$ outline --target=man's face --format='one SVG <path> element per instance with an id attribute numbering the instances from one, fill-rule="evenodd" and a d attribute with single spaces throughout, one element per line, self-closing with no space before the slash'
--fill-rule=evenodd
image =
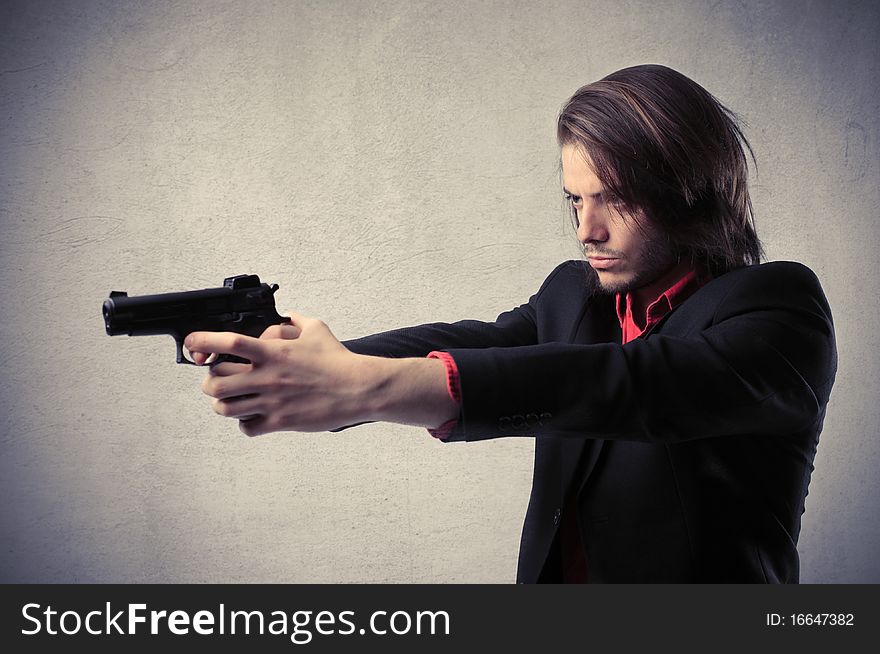
<path id="1" fill-rule="evenodd" d="M 676 264 L 677 257 L 663 234 L 642 212 L 632 213 L 607 195 L 602 183 L 594 172 L 588 155 L 581 149 L 573 145 L 563 145 L 562 150 L 562 162 L 564 190 L 576 213 L 577 221 L 577 237 L 592 268 L 596 271 L 601 288 L 608 293 L 627 292 L 647 285 L 659 278 Z"/>

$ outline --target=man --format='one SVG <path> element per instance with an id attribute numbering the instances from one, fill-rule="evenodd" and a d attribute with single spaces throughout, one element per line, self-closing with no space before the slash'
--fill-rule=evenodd
<path id="1" fill-rule="evenodd" d="M 796 545 L 816 448 L 836 370 L 836 353 L 830 309 L 814 273 L 798 263 L 759 263 L 762 249 L 754 229 L 746 181 L 748 144 L 730 112 L 699 85 L 668 67 L 649 65 L 623 69 L 579 90 L 562 109 L 558 124 L 564 187 L 587 261 L 562 263 L 528 302 L 488 323 L 472 321 L 407 328 L 341 344 L 320 321 L 291 313 L 292 324 L 272 327 L 259 340 L 229 333 L 194 333 L 185 342 L 201 364 L 211 352 L 235 353 L 253 363 L 216 365 L 203 385 L 219 414 L 239 419 L 248 436 L 282 430 L 326 430 L 377 419 L 424 426 L 447 442 L 530 434 L 536 438 L 534 481 L 520 548 L 518 582 L 798 582 L 799 569 Z"/>

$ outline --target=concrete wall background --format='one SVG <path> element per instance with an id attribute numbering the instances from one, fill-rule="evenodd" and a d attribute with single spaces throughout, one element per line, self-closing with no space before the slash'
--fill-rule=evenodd
<path id="1" fill-rule="evenodd" d="M 280 285 L 279 306 L 323 317 L 341 338 L 432 320 L 488 318 L 527 299 L 557 262 L 578 255 L 560 207 L 554 114 L 576 88 L 627 64 L 665 62 L 697 80 L 746 118 L 759 165 L 753 185 L 758 226 L 770 259 L 798 259 L 818 272 L 835 311 L 841 366 L 819 451 L 800 542 L 803 582 L 878 582 L 880 419 L 878 227 L 878 9 L 874 3 L 631 1 L 451 2 L 394 1 L 88 2 L 2 2 L 0 57 L 0 229 L 2 504 L 1 582 L 511 582 L 530 483 L 533 443 L 524 439 L 445 447 L 417 429 L 376 424 L 338 434 L 279 434 L 248 441 L 232 422 L 214 415 L 198 388 L 202 372 L 174 365 L 170 338 L 110 339 L 104 335 L 99 307 L 111 288 L 137 294 L 217 286 L 230 274 L 253 273 Z"/>

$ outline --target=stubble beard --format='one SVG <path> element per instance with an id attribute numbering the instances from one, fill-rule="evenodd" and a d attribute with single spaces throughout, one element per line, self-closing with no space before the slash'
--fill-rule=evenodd
<path id="1" fill-rule="evenodd" d="M 659 240 L 651 240 L 646 242 L 636 262 L 636 269 L 628 278 L 620 279 L 603 279 L 604 273 L 598 270 L 594 270 L 601 290 L 607 294 L 626 293 L 649 284 L 660 277 L 678 263 L 678 258 L 670 244 Z"/>

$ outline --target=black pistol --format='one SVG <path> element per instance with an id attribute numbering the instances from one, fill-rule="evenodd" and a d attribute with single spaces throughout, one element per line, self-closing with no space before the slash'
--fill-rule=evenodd
<path id="1" fill-rule="evenodd" d="M 196 365 L 183 354 L 183 340 L 189 333 L 197 331 L 230 331 L 258 338 L 269 325 L 291 322 L 289 318 L 278 314 L 275 307 L 274 294 L 279 285 L 262 283 L 257 275 L 240 275 L 224 279 L 222 287 L 201 290 L 129 297 L 126 292 L 112 291 L 102 308 L 106 331 L 110 336 L 124 334 L 134 336 L 170 334 L 176 342 L 177 363 Z M 250 363 L 245 359 L 232 355 L 221 354 L 215 362 L 228 361 Z"/>

